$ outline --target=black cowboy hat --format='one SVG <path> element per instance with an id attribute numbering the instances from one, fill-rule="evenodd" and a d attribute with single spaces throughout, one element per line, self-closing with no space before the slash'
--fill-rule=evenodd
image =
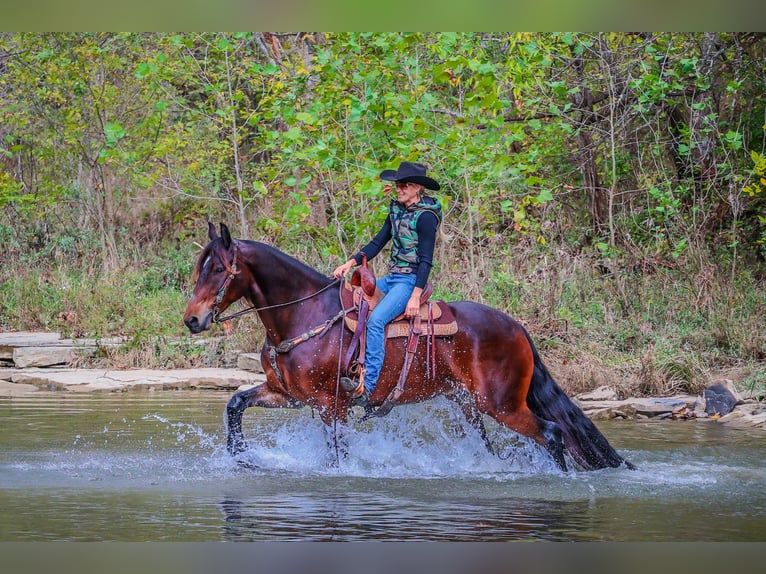
<path id="1" fill-rule="evenodd" d="M 438 182 L 431 178 L 426 176 L 426 168 L 422 163 L 408 162 L 401 162 L 397 170 L 385 170 L 380 174 L 380 178 L 386 181 L 401 182 L 412 182 L 421 185 L 430 190 L 439 190 L 440 186 Z"/>

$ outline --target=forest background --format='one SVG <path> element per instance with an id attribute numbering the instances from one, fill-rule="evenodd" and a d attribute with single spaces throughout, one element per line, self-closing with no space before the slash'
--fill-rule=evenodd
<path id="1" fill-rule="evenodd" d="M 0 33 L 0 330 L 54 330 L 70 336 L 125 337 L 127 344 L 94 360 L 105 367 L 230 366 L 237 350 L 259 351 L 264 332 L 254 315 L 238 320 L 226 337 L 217 331 L 202 344 L 187 334 L 180 318 L 192 289 L 191 272 L 209 221 L 226 221 L 235 236 L 268 242 L 327 274 L 375 234 L 388 208 L 378 173 L 405 160 L 423 161 L 443 188 L 437 193 L 446 209 L 433 272 L 437 296 L 448 300 L 471 299 L 502 309 L 524 322 L 561 385 L 572 393 L 608 383 L 626 395 L 698 392 L 717 376 L 733 377 L 740 388 L 764 393 L 766 379 L 766 33 L 282 33 Z"/>

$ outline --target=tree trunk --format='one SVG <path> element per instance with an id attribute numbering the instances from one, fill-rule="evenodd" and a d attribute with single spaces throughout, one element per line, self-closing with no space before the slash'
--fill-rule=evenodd
<path id="1" fill-rule="evenodd" d="M 605 189 L 601 186 L 594 147 L 590 132 L 583 129 L 577 134 L 578 156 L 581 171 L 583 175 L 583 185 L 586 196 L 592 227 L 596 235 L 603 235 L 608 229 L 609 206 L 608 195 Z"/>
<path id="2" fill-rule="evenodd" d="M 573 107 L 577 110 L 579 118 L 576 141 L 578 146 L 577 157 L 583 177 L 583 185 L 587 200 L 592 227 L 595 236 L 603 235 L 608 229 L 609 205 L 608 195 L 601 184 L 598 170 L 597 157 L 590 129 L 595 120 L 593 95 L 588 86 L 586 80 L 582 56 L 577 55 L 573 60 L 573 64 L 578 76 L 580 84 L 580 91 L 573 97 Z"/>

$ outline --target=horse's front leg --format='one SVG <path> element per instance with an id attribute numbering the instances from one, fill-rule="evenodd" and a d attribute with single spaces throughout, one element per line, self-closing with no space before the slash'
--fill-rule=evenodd
<path id="1" fill-rule="evenodd" d="M 339 467 L 340 460 L 348 458 L 349 453 L 349 447 L 346 433 L 347 429 L 346 424 L 348 420 L 348 405 L 347 400 L 340 405 L 336 404 L 335 398 L 329 394 L 323 396 L 317 397 L 317 405 L 319 414 L 323 423 L 325 440 L 331 457 L 330 462 L 330 466 L 335 468 Z"/>
<path id="2" fill-rule="evenodd" d="M 299 408 L 304 405 L 283 393 L 269 388 L 265 382 L 250 389 L 239 392 L 232 396 L 226 407 L 225 419 L 227 438 L 227 450 L 233 456 L 245 451 L 247 447 L 242 430 L 242 417 L 245 410 L 250 407 L 283 408 Z"/>

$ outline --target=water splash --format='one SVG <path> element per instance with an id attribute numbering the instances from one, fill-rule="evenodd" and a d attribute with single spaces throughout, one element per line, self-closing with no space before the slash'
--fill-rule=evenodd
<path id="1" fill-rule="evenodd" d="M 247 437 L 249 448 L 241 457 L 244 462 L 255 467 L 302 473 L 314 473 L 376 478 L 430 478 L 479 476 L 509 478 L 516 474 L 555 473 L 559 470 L 544 450 L 531 441 L 496 425 L 487 424 L 490 437 L 501 457 L 489 453 L 477 432 L 462 421 L 462 414 L 448 401 L 438 399 L 424 405 L 399 406 L 384 418 L 338 425 L 335 437 L 319 420 L 313 420 L 305 414 L 276 423 L 271 419 L 268 425 L 255 425 Z M 339 455 L 336 462 L 335 448 L 336 435 Z"/>
<path id="2" fill-rule="evenodd" d="M 219 448 L 220 440 L 218 436 L 205 431 L 201 425 L 184 422 L 173 422 L 169 418 L 156 414 L 147 414 L 141 418 L 145 421 L 156 421 L 165 425 L 168 430 L 175 434 L 176 443 L 185 447 L 193 448 L 214 449 Z"/>

